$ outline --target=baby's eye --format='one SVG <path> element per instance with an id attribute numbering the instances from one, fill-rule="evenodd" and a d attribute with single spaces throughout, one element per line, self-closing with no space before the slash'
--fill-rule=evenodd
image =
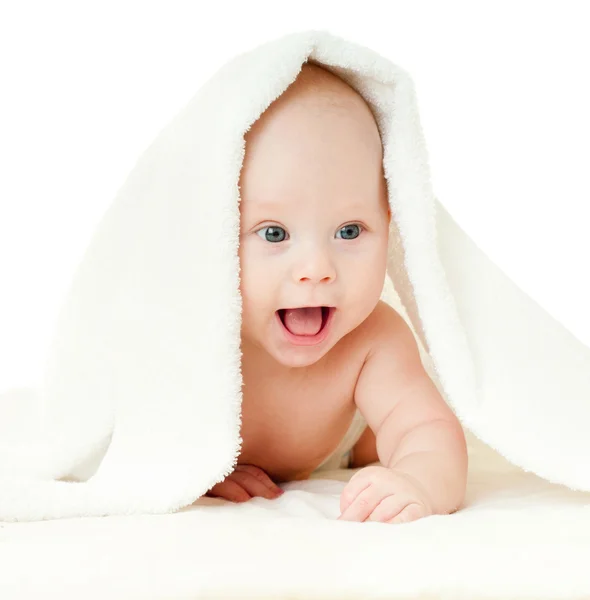
<path id="1" fill-rule="evenodd" d="M 260 235 L 260 232 L 266 231 L 266 234 L 264 236 L 260 236 L 267 241 L 272 242 L 280 242 L 284 240 L 286 232 L 283 228 L 274 226 L 270 226 L 259 229 L 256 233 Z"/>
<path id="2" fill-rule="evenodd" d="M 342 239 L 350 240 L 356 238 L 360 235 L 360 231 L 361 227 L 356 224 L 350 224 L 341 228 L 338 232 L 344 232 Z"/>

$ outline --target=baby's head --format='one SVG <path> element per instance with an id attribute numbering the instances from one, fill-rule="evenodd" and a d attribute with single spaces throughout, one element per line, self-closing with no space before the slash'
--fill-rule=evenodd
<path id="1" fill-rule="evenodd" d="M 379 300 L 385 279 L 390 215 L 382 161 L 382 143 L 372 112 L 361 96 L 341 79 L 317 65 L 306 63 L 295 82 L 269 107 L 246 134 L 246 152 L 240 179 L 240 203 L 241 225 L 239 254 L 242 302 L 242 343 L 255 352 L 265 353 L 286 367 L 303 367 L 315 363 L 370 315 Z M 286 315 L 284 309 L 298 307 L 331 307 L 328 324 L 323 328 L 328 311 L 323 310 L 322 327 L 314 344 L 302 345 L 286 329 L 302 334 L 314 333 L 320 325 L 320 311 L 296 311 Z"/>

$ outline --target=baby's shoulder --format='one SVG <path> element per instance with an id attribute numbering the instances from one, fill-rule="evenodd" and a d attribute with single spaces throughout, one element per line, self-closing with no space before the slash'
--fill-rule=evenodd
<path id="1" fill-rule="evenodd" d="M 369 316 L 359 327 L 361 329 L 360 333 L 370 342 L 378 343 L 382 340 L 390 339 L 392 335 L 395 335 L 404 329 L 409 327 L 403 317 L 389 304 L 380 299 L 375 308 Z"/>
<path id="2" fill-rule="evenodd" d="M 402 315 L 386 302 L 380 301 L 366 323 L 366 330 L 364 334 L 368 339 L 365 345 L 367 352 L 362 368 L 363 372 L 367 366 L 371 373 L 387 372 L 391 373 L 392 366 L 397 364 L 396 368 L 407 373 L 422 373 L 422 360 L 417 339 L 412 328 Z"/>
<path id="3" fill-rule="evenodd" d="M 333 369 L 335 364 L 349 364 L 358 360 L 358 364 L 362 366 L 370 354 L 374 354 L 377 349 L 389 346 L 401 338 L 407 338 L 410 330 L 403 317 L 390 305 L 380 299 L 369 316 L 348 335 L 341 342 L 336 353 L 331 358 L 330 368 Z"/>
<path id="4" fill-rule="evenodd" d="M 373 311 L 359 327 L 360 344 L 363 348 L 365 362 L 370 355 L 384 354 L 390 356 L 409 355 L 417 357 L 419 353 L 416 337 L 411 327 L 400 313 L 387 303 L 380 300 Z"/>

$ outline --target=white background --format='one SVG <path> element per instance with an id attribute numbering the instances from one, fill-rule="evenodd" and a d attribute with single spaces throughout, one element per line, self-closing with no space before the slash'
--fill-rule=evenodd
<path id="1" fill-rule="evenodd" d="M 288 32 L 322 28 L 378 51 L 410 72 L 416 84 L 423 128 L 428 146 L 435 194 L 469 235 L 507 274 L 580 339 L 590 346 L 588 270 L 590 197 L 589 36 L 584 2 L 369 2 L 191 2 L 3 2 L 0 13 L 0 390 L 37 383 L 59 306 L 96 225 L 143 150 L 209 76 L 233 56 Z"/>

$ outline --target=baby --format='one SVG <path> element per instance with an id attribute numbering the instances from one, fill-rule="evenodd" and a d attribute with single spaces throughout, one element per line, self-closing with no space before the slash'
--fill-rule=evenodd
<path id="1" fill-rule="evenodd" d="M 243 308 L 241 337 L 243 389 L 242 420 L 242 450 L 235 471 L 207 493 L 239 503 L 255 496 L 274 498 L 283 493 L 276 483 L 304 479 L 321 467 L 362 467 L 348 482 L 340 498 L 340 520 L 398 523 L 458 510 L 464 499 L 467 471 L 467 449 L 462 427 L 424 370 L 413 334 L 401 316 L 380 298 L 385 280 L 390 218 L 380 134 L 371 110 L 362 97 L 342 80 L 314 63 L 306 63 L 295 82 L 271 105 L 246 134 L 246 153 L 240 179 L 241 200 L 240 273 Z"/>

